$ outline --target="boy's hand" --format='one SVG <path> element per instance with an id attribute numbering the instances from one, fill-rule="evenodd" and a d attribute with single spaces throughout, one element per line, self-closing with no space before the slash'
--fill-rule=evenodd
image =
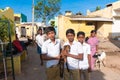
<path id="1" fill-rule="evenodd" d="M 59 54 L 56 58 L 58 61 L 60 59 L 60 55 Z"/>
<path id="2" fill-rule="evenodd" d="M 65 57 L 69 56 L 69 53 L 65 52 L 64 55 Z"/>

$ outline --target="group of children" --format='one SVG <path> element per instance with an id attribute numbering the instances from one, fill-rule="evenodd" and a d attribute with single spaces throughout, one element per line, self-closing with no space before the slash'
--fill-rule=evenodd
<path id="1" fill-rule="evenodd" d="M 84 80 L 89 80 L 89 70 L 90 72 L 93 66 L 91 59 L 92 57 L 91 55 L 92 51 L 91 46 L 97 46 L 97 40 L 92 42 L 96 42 L 96 44 L 92 44 L 90 42 L 94 39 L 90 40 L 93 37 L 88 37 L 90 38 L 86 41 L 88 41 L 88 43 L 87 42 L 85 42 L 85 33 L 83 31 L 79 31 L 77 34 L 77 40 L 79 41 L 75 41 L 75 33 L 73 29 L 68 29 L 66 32 L 66 37 L 68 40 L 69 41 L 65 42 L 63 46 L 62 46 L 61 47 L 61 43 L 60 39 L 56 39 L 55 36 L 56 33 L 54 28 L 52 27 L 48 27 L 46 30 L 46 34 L 48 38 L 49 39 L 44 42 L 40 42 L 42 43 L 42 45 L 39 49 L 40 39 L 42 39 L 42 37 L 36 37 L 36 41 L 38 45 L 39 50 L 38 50 L 41 55 L 41 59 L 46 61 L 46 70 L 47 80 L 61 80 L 60 75 L 60 70 L 59 65 L 58 65 L 61 53 L 62 47 L 66 45 L 69 45 L 70 47 L 70 52 L 65 54 L 66 57 L 67 55 L 67 62 L 69 70 L 69 72 L 66 67 L 65 65 L 64 70 L 64 74 L 63 79 L 66 80 L 82 80 L 83 77 Z M 95 30 L 91 31 L 92 34 L 93 32 L 95 36 L 95 31 L 93 31 Z M 91 45 L 87 44 L 90 43 L 90 44 Z M 43 64 L 42 62 L 41 64 Z M 82 76 L 82 78 L 80 77 Z M 96 49 L 97 51 L 97 48 Z"/>

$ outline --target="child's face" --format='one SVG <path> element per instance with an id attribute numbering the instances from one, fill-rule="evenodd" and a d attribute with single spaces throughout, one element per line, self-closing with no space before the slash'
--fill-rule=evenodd
<path id="1" fill-rule="evenodd" d="M 94 32 L 90 34 L 92 35 L 90 36 L 95 37 L 96 35 L 96 33 Z"/>
<path id="2" fill-rule="evenodd" d="M 47 35 L 50 40 L 54 40 L 55 38 L 55 32 L 54 31 L 50 31 L 50 33 L 49 31 Z"/>
<path id="3" fill-rule="evenodd" d="M 83 43 L 85 38 L 85 36 L 81 35 L 80 34 L 77 38 L 79 43 L 80 42 Z"/>
<path id="4" fill-rule="evenodd" d="M 40 30 L 39 29 L 38 34 L 42 34 L 42 30 Z"/>
<path id="5" fill-rule="evenodd" d="M 68 33 L 66 36 L 69 41 L 71 42 L 75 41 L 74 40 L 75 35 L 71 33 Z"/>

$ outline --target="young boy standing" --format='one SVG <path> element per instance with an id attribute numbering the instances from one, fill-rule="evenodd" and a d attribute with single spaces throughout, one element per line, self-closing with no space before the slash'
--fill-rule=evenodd
<path id="1" fill-rule="evenodd" d="M 42 29 L 40 27 L 37 32 L 38 33 L 36 37 L 37 49 L 38 54 L 40 55 L 41 65 L 43 65 L 42 54 L 41 55 L 42 51 L 41 50 L 43 42 L 44 42 L 44 38 L 42 33 Z"/>
<path id="2" fill-rule="evenodd" d="M 81 79 L 83 77 L 83 80 L 89 80 L 89 73 L 88 72 L 90 70 L 90 61 L 92 61 L 90 60 L 90 54 L 92 53 L 90 52 L 90 45 L 87 44 L 87 43 L 85 43 L 85 33 L 81 31 L 77 33 L 77 38 L 79 43 L 80 42 L 82 44 L 83 47 L 83 60 L 82 61 L 79 61 L 80 76 L 81 76 Z M 81 80 L 82 80 L 82 79 Z"/>
<path id="3" fill-rule="evenodd" d="M 79 60 L 82 60 L 83 58 L 83 53 L 82 55 L 83 51 L 82 47 L 80 43 L 75 41 L 74 39 L 75 37 L 75 33 L 73 29 L 68 29 L 66 32 L 66 36 L 68 40 L 64 45 L 70 45 L 71 49 L 70 47 L 70 51 L 67 55 L 66 53 L 67 58 L 67 62 L 69 70 L 69 73 L 68 71 L 65 67 L 64 77 L 64 80 L 80 80 L 79 71 Z"/>
<path id="4" fill-rule="evenodd" d="M 47 76 L 47 80 L 60 80 L 60 75 L 59 68 L 58 64 L 59 60 L 61 46 L 60 45 L 60 40 L 59 39 L 55 39 L 55 35 L 56 33 L 54 28 L 52 27 L 48 27 L 46 31 L 46 33 L 49 39 L 43 43 L 42 50 L 42 59 L 45 60 L 46 60 L 46 65 L 47 69 L 46 72 Z"/>

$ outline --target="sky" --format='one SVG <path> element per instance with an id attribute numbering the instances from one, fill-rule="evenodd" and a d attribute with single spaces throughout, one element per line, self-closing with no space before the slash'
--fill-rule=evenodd
<path id="1" fill-rule="evenodd" d="M 80 11 L 82 14 L 86 15 L 86 11 L 89 9 L 91 11 L 95 10 L 96 6 L 101 6 L 101 8 L 104 8 L 106 5 L 107 4 L 117 1 L 118 0 L 61 0 L 61 9 L 60 11 L 63 15 L 65 12 L 65 11 L 69 10 L 73 12 L 74 14 Z M 14 11 L 14 13 L 22 13 L 26 15 L 27 17 L 28 22 L 31 22 L 32 18 L 32 0 L 0 0 L 0 9 L 4 9 L 5 7 L 9 7 L 13 9 Z M 33 0 L 35 1 L 37 0 Z"/>

